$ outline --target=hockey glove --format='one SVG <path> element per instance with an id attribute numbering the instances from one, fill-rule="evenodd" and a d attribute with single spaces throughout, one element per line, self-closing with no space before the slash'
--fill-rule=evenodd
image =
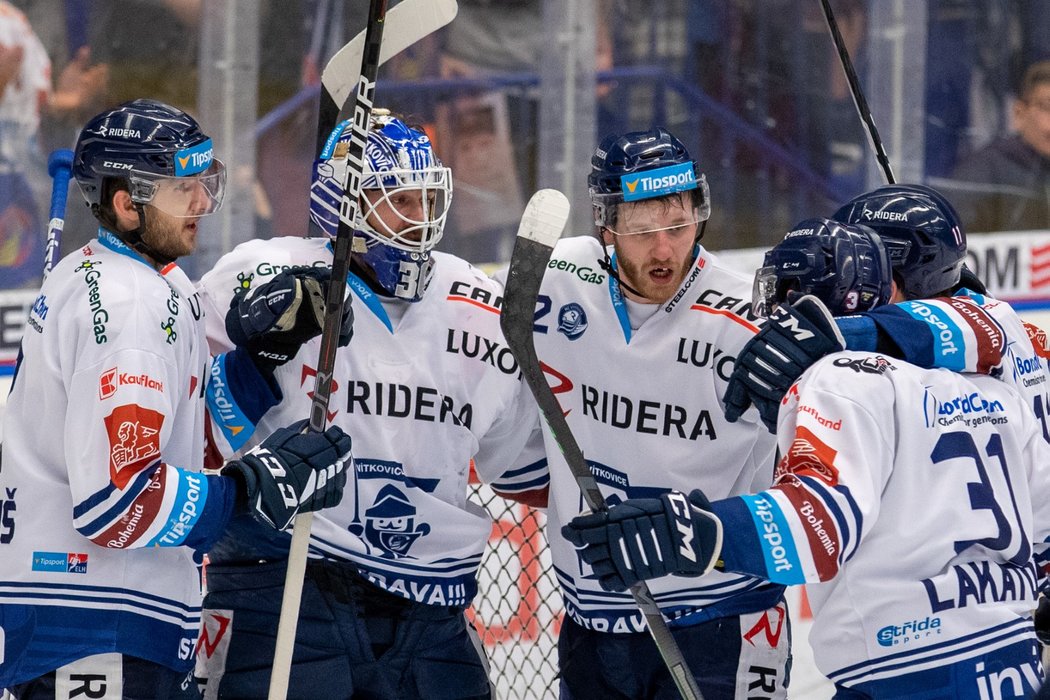
<path id="1" fill-rule="evenodd" d="M 671 491 L 656 498 L 628 499 L 604 512 L 578 516 L 561 529 L 563 536 L 580 550 L 581 558 L 590 564 L 603 590 L 621 592 L 641 581 L 673 574 L 697 576 L 709 573 L 720 553 L 722 544 L 722 523 L 710 509 L 710 502 L 700 490 L 693 490 L 688 498 L 681 492 Z"/>
<path id="2" fill-rule="evenodd" d="M 273 279 L 248 293 L 235 296 L 225 319 L 227 334 L 234 344 L 247 350 L 258 368 L 267 373 L 292 359 L 303 344 L 321 333 L 323 327 L 327 286 L 331 273 L 331 269 L 301 266 L 291 268 L 276 275 Z M 353 329 L 353 311 L 348 297 L 343 308 L 339 346 L 345 346 L 349 343 Z"/>
<path id="3" fill-rule="evenodd" d="M 248 512 L 257 520 L 278 530 L 286 530 L 298 512 L 310 512 L 334 506 L 340 502 L 347 478 L 346 469 L 351 465 L 351 438 L 338 427 L 330 427 L 324 433 L 302 432 L 308 422 L 301 421 L 285 428 L 281 428 L 238 460 L 231 461 L 222 470 L 222 474 L 237 479 L 243 487 Z"/>
<path id="4" fill-rule="evenodd" d="M 1034 614 L 1034 624 L 1036 635 L 1040 642 L 1044 646 L 1050 646 L 1050 599 L 1041 594 L 1038 599 L 1038 604 Z"/>
<path id="5" fill-rule="evenodd" d="M 771 313 L 763 327 L 743 348 L 737 358 L 724 399 L 726 420 L 734 423 L 752 404 L 756 406 L 763 422 L 770 432 L 775 432 L 780 403 L 791 386 L 809 366 L 828 354 L 846 349 L 845 340 L 828 309 L 815 296 L 807 295 L 790 304 L 781 304 Z"/>

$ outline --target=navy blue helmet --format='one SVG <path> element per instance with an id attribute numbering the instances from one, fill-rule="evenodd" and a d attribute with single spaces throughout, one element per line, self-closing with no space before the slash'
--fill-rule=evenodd
<path id="1" fill-rule="evenodd" d="M 693 191 L 692 203 L 699 213 L 698 221 L 706 221 L 710 215 L 710 195 L 706 179 L 682 142 L 661 126 L 650 130 L 607 136 L 596 149 L 592 157 L 588 186 L 596 226 L 610 229 L 616 222 L 616 204 L 660 197 L 680 192 Z"/>
<path id="2" fill-rule="evenodd" d="M 868 310 L 889 301 L 892 288 L 891 268 L 887 252 L 878 235 L 869 227 L 858 224 L 846 224 L 822 218 L 802 220 L 779 244 L 765 254 L 764 266 L 756 272 L 753 307 L 756 314 L 766 316 L 777 303 L 789 302 L 810 293 L 820 299 L 834 315 L 844 315 Z"/>
<path id="3" fill-rule="evenodd" d="M 133 201 L 139 204 L 153 204 L 175 216 L 198 216 L 214 212 L 221 205 L 225 184 L 225 167 L 213 155 L 212 141 L 193 118 L 181 110 L 153 100 L 138 99 L 99 114 L 88 122 L 80 132 L 75 149 L 72 172 L 93 212 L 97 212 L 101 197 L 103 181 L 110 178 L 127 180 Z M 189 189 L 167 187 L 171 178 L 193 177 L 202 185 L 207 196 L 188 201 L 192 195 Z"/>
<path id="4" fill-rule="evenodd" d="M 908 299 L 929 298 L 954 287 L 959 281 L 966 254 L 965 235 L 957 214 L 951 204 L 937 191 L 924 185 L 885 185 L 854 198 L 840 208 L 832 217 L 839 222 L 865 224 L 876 231 L 885 245 L 903 294 Z"/>

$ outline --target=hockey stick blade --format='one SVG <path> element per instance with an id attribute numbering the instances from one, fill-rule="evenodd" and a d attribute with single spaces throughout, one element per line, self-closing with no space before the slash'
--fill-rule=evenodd
<path id="1" fill-rule="evenodd" d="M 449 24 L 458 12 L 457 0 L 403 0 L 388 11 L 385 20 L 384 36 L 379 56 L 380 65 L 437 30 Z M 348 98 L 357 87 L 364 53 L 365 35 L 363 30 L 336 53 L 325 66 L 321 76 L 322 90 L 318 127 L 317 153 L 321 152 L 323 144 L 338 122 L 338 117 Z"/>
<path id="2" fill-rule="evenodd" d="M 569 203 L 563 194 L 555 190 L 540 190 L 530 199 L 522 216 L 511 259 L 500 317 L 501 329 L 544 418 L 582 493 L 586 504 L 594 512 L 606 511 L 607 505 L 565 418 L 561 407 L 548 384 L 534 345 L 534 317 L 540 286 L 554 247 L 563 230 L 569 216 Z M 672 677 L 681 696 L 686 700 L 702 700 L 703 696 L 646 583 L 641 581 L 629 590 L 643 615 L 659 652 Z"/>

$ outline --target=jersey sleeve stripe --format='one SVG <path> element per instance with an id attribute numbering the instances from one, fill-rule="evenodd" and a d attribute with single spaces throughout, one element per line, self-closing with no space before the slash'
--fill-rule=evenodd
<path id="1" fill-rule="evenodd" d="M 91 538 L 126 514 L 137 497 L 146 489 L 158 468 L 163 468 L 162 463 L 158 460 L 142 470 L 130 486 L 122 491 L 118 490 L 112 483 L 74 508 L 74 525 L 78 531 L 86 537 Z M 83 524 L 76 523 L 95 512 L 101 510 L 92 520 Z M 121 494 L 116 502 L 102 510 L 104 505 L 113 499 L 116 494 Z"/>

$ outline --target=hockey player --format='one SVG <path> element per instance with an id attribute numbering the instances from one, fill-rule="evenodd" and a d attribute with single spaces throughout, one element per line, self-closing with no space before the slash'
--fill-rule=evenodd
<path id="1" fill-rule="evenodd" d="M 782 455 L 774 486 L 759 493 L 708 502 L 701 491 L 625 501 L 605 514 L 580 516 L 565 529 L 609 589 L 618 590 L 640 579 L 672 573 L 697 576 L 718 559 L 717 569 L 747 573 L 784 584 L 807 583 L 815 620 L 810 639 L 818 668 L 837 685 L 836 698 L 1027 698 L 1040 685 L 1043 675 L 1030 613 L 1035 601 L 1037 573 L 1032 557 L 1034 544 L 1042 548 L 1050 534 L 1050 449 L 1028 404 L 1014 388 L 989 376 L 923 369 L 873 352 L 846 351 L 829 355 L 810 367 L 785 397 L 777 432 Z M 822 245 L 833 254 L 810 256 L 810 270 L 784 275 L 801 257 L 781 255 L 775 269 L 778 283 L 801 281 L 798 293 L 817 292 L 836 314 L 857 310 L 834 301 L 827 280 L 848 269 L 857 257 L 841 247 Z M 843 230 L 878 241 L 869 228 L 826 221 L 813 235 L 830 239 Z M 858 278 L 889 286 L 888 258 L 882 255 L 881 265 L 855 267 Z M 905 288 L 922 281 L 903 276 Z"/>
<path id="2" fill-rule="evenodd" d="M 733 425 L 724 421 L 721 397 L 738 351 L 757 330 L 750 308 L 751 280 L 725 268 L 699 243 L 712 207 L 706 178 L 681 141 L 662 128 L 607 136 L 593 154 L 589 186 L 598 234 L 563 239 L 557 243 L 541 286 L 534 342 L 571 428 L 608 502 L 695 486 L 698 479 L 710 493 L 725 497 L 767 487 L 772 481 L 774 442 L 754 414 Z M 580 492 L 553 436 L 543 431 L 551 482 L 548 537 L 567 612 L 558 641 L 562 698 L 665 697 L 675 693 L 674 684 L 630 595 L 606 592 L 559 529 L 583 508 Z M 690 578 L 668 578 L 653 583 L 653 593 L 706 698 L 746 697 L 749 687 L 769 698 L 786 696 L 789 638 L 782 588 L 742 574 L 720 572 L 701 584 Z"/>
<path id="3" fill-rule="evenodd" d="M 434 250 L 441 239 L 452 191 L 451 172 L 439 162 L 426 135 L 378 109 L 369 129 L 362 184 L 361 211 L 355 227 L 349 289 L 356 308 L 353 343 L 337 356 L 329 420 L 354 435 L 356 467 L 342 505 L 315 518 L 290 683 L 296 698 L 488 698 L 491 691 L 480 645 L 463 612 L 477 592 L 477 572 L 492 524 L 484 510 L 466 499 L 471 457 L 482 480 L 491 481 L 517 456 L 537 419 L 533 404 L 521 400 L 520 372 L 499 331 L 501 288 L 465 261 Z M 206 680 L 206 697 L 264 697 L 283 590 L 288 537 L 276 538 L 266 548 L 251 546 L 236 533 L 220 542 L 210 554 L 204 637 L 197 674 Z M 311 189 L 311 218 L 328 236 L 313 238 L 288 237 L 244 243 L 222 258 L 198 285 L 207 310 L 219 312 L 287 266 L 330 266 L 346 169 L 350 125 L 336 128 L 318 162 Z M 222 429 L 229 448 L 242 448 L 247 438 L 309 411 L 319 344 L 315 341 L 273 372 L 284 399 L 255 423 L 232 420 Z M 545 471 L 525 469 L 493 484 L 503 492 L 545 502 Z M 226 350 L 238 327 L 213 323 L 207 331 L 214 350 Z"/>
<path id="4" fill-rule="evenodd" d="M 922 366 L 991 374 L 1014 384 L 1028 400 L 1044 427 L 1050 403 L 1044 362 L 1050 355 L 1045 333 L 1022 321 L 1009 305 L 987 296 L 980 282 L 964 266 L 966 243 L 961 224 L 951 204 L 937 191 L 921 185 L 886 185 L 856 197 L 836 211 L 832 219 L 871 226 L 886 243 L 904 303 L 884 306 L 838 319 L 834 329 L 828 314 L 815 305 L 782 307 L 739 355 L 726 395 L 727 419 L 734 420 L 754 402 L 772 431 L 783 395 L 804 369 L 824 355 L 843 348 L 875 351 Z M 790 329 L 802 325 L 812 334 L 801 339 Z M 1049 442 L 1050 432 L 1043 428 Z"/>
<path id="5" fill-rule="evenodd" d="M 269 529 L 286 527 L 296 513 L 337 503 L 344 486 L 351 439 L 335 428 L 322 435 L 282 429 L 215 475 L 202 473 L 205 445 L 204 386 L 210 374 L 201 305 L 191 283 L 173 261 L 194 251 L 199 220 L 219 208 L 224 193 L 225 167 L 212 156 L 212 142 L 188 114 L 158 102 L 137 99 L 94 117 L 81 131 L 75 150 L 74 175 L 99 225 L 97 238 L 56 265 L 32 306 L 4 419 L 4 457 L 0 480 L 0 685 L 21 698 L 194 698 L 197 689 L 187 682 L 200 621 L 201 587 L 195 557 L 218 539 L 235 511 Z"/>

